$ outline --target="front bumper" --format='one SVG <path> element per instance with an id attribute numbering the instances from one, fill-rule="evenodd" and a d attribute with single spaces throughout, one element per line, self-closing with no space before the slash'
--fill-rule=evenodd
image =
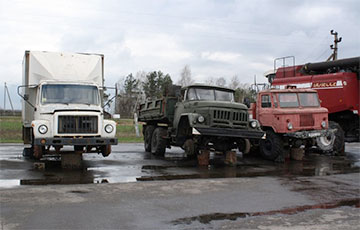
<path id="1" fill-rule="evenodd" d="M 57 145 L 68 145 L 75 146 L 73 145 L 88 146 L 111 145 L 117 145 L 118 141 L 117 138 L 110 138 L 92 137 L 88 137 L 86 138 L 35 138 L 34 143 L 35 141 L 35 145 L 49 146 L 50 145 L 56 146 Z"/>
<path id="2" fill-rule="evenodd" d="M 230 137 L 234 137 L 250 139 L 264 139 L 267 137 L 266 136 L 265 132 L 257 130 L 250 130 L 236 129 L 216 128 L 205 128 L 195 127 L 197 128 L 193 128 L 193 134 L 196 135 L 211 136 Z"/>
<path id="3" fill-rule="evenodd" d="M 306 139 L 320 137 L 331 135 L 331 134 L 336 132 L 338 130 L 336 129 L 329 129 L 325 130 L 318 130 L 304 131 L 300 131 L 291 133 L 287 133 L 283 135 L 286 136 L 301 139 Z"/>

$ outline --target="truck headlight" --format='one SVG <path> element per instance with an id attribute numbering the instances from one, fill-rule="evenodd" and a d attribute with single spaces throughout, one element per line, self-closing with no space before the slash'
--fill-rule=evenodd
<path id="1" fill-rule="evenodd" d="M 252 121 L 251 120 L 250 125 L 252 128 L 256 128 L 257 126 L 257 121 Z"/>
<path id="2" fill-rule="evenodd" d="M 293 126 L 291 122 L 290 121 L 287 125 L 288 130 L 294 129 L 293 128 Z"/>
<path id="3" fill-rule="evenodd" d="M 200 115 L 197 119 L 199 123 L 203 123 L 205 120 L 205 118 L 204 117 Z"/>
<path id="4" fill-rule="evenodd" d="M 39 133 L 43 134 L 47 133 L 48 129 L 46 125 L 40 125 L 38 129 Z"/>
<path id="5" fill-rule="evenodd" d="M 112 125 L 109 124 L 105 126 L 105 130 L 108 134 L 109 133 L 113 132 L 114 128 Z"/>
<path id="6" fill-rule="evenodd" d="M 323 121 L 321 123 L 322 128 L 326 128 L 326 123 L 327 122 Z"/>

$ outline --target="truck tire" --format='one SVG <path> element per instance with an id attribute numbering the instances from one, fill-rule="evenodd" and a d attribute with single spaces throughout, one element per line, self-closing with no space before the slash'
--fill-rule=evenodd
<path id="1" fill-rule="evenodd" d="M 316 138 L 316 144 L 321 151 L 325 153 L 332 151 L 333 149 L 335 138 L 335 134 L 330 134 L 330 135 L 319 137 Z"/>
<path id="2" fill-rule="evenodd" d="M 187 159 L 195 159 L 199 153 L 199 150 L 197 145 L 195 144 L 193 139 L 187 139 L 182 147 L 182 148 L 185 152 L 185 155 Z"/>
<path id="3" fill-rule="evenodd" d="M 144 132 L 144 147 L 146 152 L 151 152 L 151 141 L 153 133 L 155 129 L 155 126 L 151 125 L 147 125 Z"/>
<path id="4" fill-rule="evenodd" d="M 167 133 L 166 129 L 159 127 L 157 127 L 154 131 L 151 140 L 151 153 L 155 155 L 162 156 L 164 156 L 166 148 L 166 139 L 162 138 L 167 135 Z"/>
<path id="5" fill-rule="evenodd" d="M 237 143 L 238 147 L 238 150 L 244 154 L 249 154 L 250 152 L 251 147 L 251 143 L 250 143 L 249 139 L 240 139 L 240 141 L 239 139 Z"/>
<path id="6" fill-rule="evenodd" d="M 33 159 L 34 158 L 33 153 L 33 149 L 31 148 L 24 148 L 23 151 L 22 155 L 26 158 L 31 159 Z"/>
<path id="7" fill-rule="evenodd" d="M 33 155 L 34 159 L 40 159 L 42 156 L 45 148 L 43 146 L 39 145 L 33 145 Z"/>
<path id="8" fill-rule="evenodd" d="M 336 155 L 340 156 L 341 155 L 345 155 L 345 147 L 344 138 L 345 140 L 344 132 L 340 125 L 337 123 L 333 121 L 329 121 L 329 127 L 333 129 L 337 129 L 337 131 L 335 133 L 335 138 L 333 146 L 333 150 L 335 154 Z"/>
<path id="9" fill-rule="evenodd" d="M 276 160 L 278 157 L 283 155 L 284 151 L 283 141 L 282 140 L 280 136 L 272 131 L 273 130 L 269 130 L 267 131 L 266 132 L 266 139 L 260 141 L 260 152 L 262 156 L 262 157 L 268 160 Z"/>

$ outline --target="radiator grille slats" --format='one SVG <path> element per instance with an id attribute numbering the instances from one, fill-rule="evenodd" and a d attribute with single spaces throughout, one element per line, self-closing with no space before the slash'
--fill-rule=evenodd
<path id="1" fill-rule="evenodd" d="M 58 119 L 58 133 L 65 134 L 74 134 L 97 133 L 98 131 L 98 117 L 96 116 L 59 116 Z"/>
<path id="2" fill-rule="evenodd" d="M 314 126 L 314 120 L 312 114 L 301 114 L 300 117 L 300 126 Z"/>
<path id="3" fill-rule="evenodd" d="M 213 124 L 212 125 L 216 127 L 224 127 L 239 128 L 243 128 L 247 126 L 248 119 L 248 115 L 246 112 L 242 111 L 221 110 L 213 110 L 212 115 L 213 115 L 212 120 Z"/>

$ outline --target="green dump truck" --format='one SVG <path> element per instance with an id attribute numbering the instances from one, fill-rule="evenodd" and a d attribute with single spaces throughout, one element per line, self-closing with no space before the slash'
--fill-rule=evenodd
<path id="1" fill-rule="evenodd" d="M 144 122 L 143 127 L 144 142 L 145 150 L 156 155 L 164 155 L 165 149 L 174 146 L 182 147 L 188 157 L 201 155 L 203 153 L 208 154 L 210 150 L 219 153 L 226 153 L 234 149 L 241 148 L 246 143 L 245 139 L 258 139 L 265 138 L 265 134 L 261 129 L 258 121 L 249 119 L 249 115 L 246 106 L 240 103 L 234 102 L 234 91 L 227 88 L 204 85 L 191 85 L 180 89 L 180 87 L 171 90 L 172 93 L 166 95 L 161 98 L 146 101 L 138 105 L 137 110 L 138 118 L 140 122 Z"/>

